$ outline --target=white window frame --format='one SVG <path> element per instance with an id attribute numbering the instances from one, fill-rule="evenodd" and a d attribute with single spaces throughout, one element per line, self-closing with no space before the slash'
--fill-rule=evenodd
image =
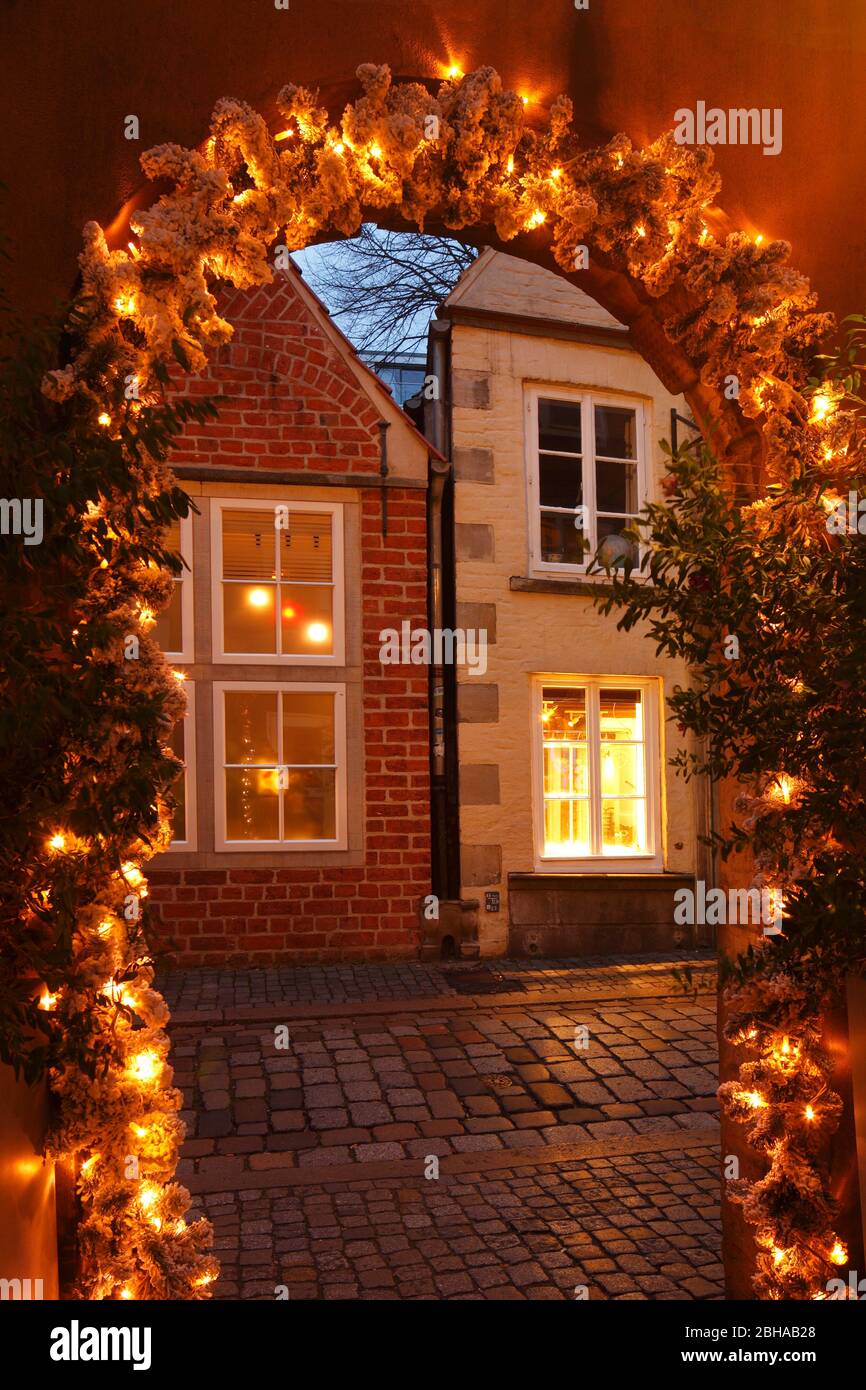
<path id="1" fill-rule="evenodd" d="M 299 501 L 289 498 L 265 498 L 248 496 L 240 498 L 211 498 L 211 563 L 213 638 L 213 660 L 214 664 L 285 666 L 343 666 L 345 662 L 345 584 L 343 527 L 344 510 L 343 503 Z M 273 510 L 275 515 L 277 507 L 285 507 L 291 512 L 329 513 L 332 519 L 333 633 L 333 652 L 328 654 L 302 653 L 298 654 L 225 652 L 224 643 L 222 532 L 222 515 L 227 510 Z"/>
<path id="2" fill-rule="evenodd" d="M 186 567 L 182 570 L 180 575 L 173 578 L 173 584 L 180 584 L 181 592 L 181 616 L 183 645 L 180 651 L 165 650 L 163 654 L 167 660 L 192 664 L 195 658 L 194 652 L 193 537 L 192 514 L 179 518 L 180 536 L 180 553 Z"/>
<path id="3" fill-rule="evenodd" d="M 186 817 L 186 838 L 182 840 L 171 840 L 168 852 L 197 852 L 197 827 L 196 804 L 197 783 L 196 772 L 196 718 L 195 683 L 187 679 L 183 684 L 187 700 L 187 708 L 183 717 L 184 733 L 184 774 Z"/>
<path id="4" fill-rule="evenodd" d="M 214 714 L 214 767 L 215 851 L 248 853 L 264 850 L 292 853 L 339 851 L 348 849 L 347 814 L 347 788 L 346 687 L 344 683 L 274 682 L 227 681 L 213 683 Z M 334 729 L 336 770 L 335 785 L 335 820 L 336 838 L 332 840 L 289 841 L 279 840 L 228 840 L 226 823 L 225 748 L 225 693 L 233 691 L 255 691 L 280 694 L 305 693 L 334 693 Z M 278 720 L 278 746 L 282 741 L 282 720 Z"/>
<path id="5" fill-rule="evenodd" d="M 534 676 L 532 683 L 532 768 L 535 869 L 542 872 L 627 873 L 659 872 L 663 866 L 660 702 L 658 679 L 634 676 L 562 675 Z M 596 698 L 587 698 L 587 729 L 589 752 L 590 817 L 593 833 L 600 845 L 601 794 L 601 743 L 599 733 L 597 692 L 602 688 L 641 689 L 645 708 L 644 768 L 646 792 L 648 849 L 645 854 L 618 856 L 599 854 L 576 858 L 545 855 L 543 759 L 542 690 L 550 688 L 585 687 L 596 692 Z"/>
<path id="6" fill-rule="evenodd" d="M 604 405 L 632 410 L 635 414 L 638 515 L 651 496 L 648 462 L 650 455 L 649 439 L 650 411 L 645 398 L 607 391 L 594 387 L 575 387 L 534 385 L 525 389 L 527 506 L 528 512 L 530 568 L 536 575 L 585 576 L 597 549 L 596 463 L 594 405 Z M 538 428 L 539 400 L 555 400 L 581 404 L 581 431 L 583 487 L 583 504 L 587 509 L 590 546 L 581 565 L 542 559 L 541 531 L 540 474 Z"/>

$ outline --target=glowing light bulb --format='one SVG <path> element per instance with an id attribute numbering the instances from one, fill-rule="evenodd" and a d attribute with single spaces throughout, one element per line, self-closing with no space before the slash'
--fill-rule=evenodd
<path id="1" fill-rule="evenodd" d="M 642 238 L 646 238 L 646 229 L 643 224 L 639 224 L 635 229 L 638 237 Z"/>
<path id="2" fill-rule="evenodd" d="M 812 402 L 812 408 L 810 416 L 810 423 L 820 423 L 835 411 L 836 406 L 835 402 L 828 394 L 821 392 L 814 396 Z"/>
<path id="3" fill-rule="evenodd" d="M 514 170 L 514 159 L 513 155 L 510 155 L 507 160 L 507 171 L 510 175 Z"/>
<path id="4" fill-rule="evenodd" d="M 141 887 L 145 882 L 144 876 L 139 866 L 132 861 L 127 861 L 122 866 L 121 871 L 122 875 L 130 887 L 136 889 Z"/>
<path id="5" fill-rule="evenodd" d="M 562 170 L 559 166 L 551 170 L 550 175 L 551 180 L 557 180 L 562 176 Z"/>
<path id="6" fill-rule="evenodd" d="M 270 603 L 270 596 L 269 591 L 263 588 L 254 588 L 249 591 L 247 595 L 247 600 L 250 605 L 255 608 L 264 608 Z"/>
<path id="7" fill-rule="evenodd" d="M 54 1009 L 58 998 L 58 995 L 47 990 L 47 987 L 40 997 L 38 1006 L 41 1010 L 50 1011 Z"/>
<path id="8" fill-rule="evenodd" d="M 335 152 L 339 155 L 343 155 L 345 147 L 343 142 L 337 142 L 333 147 Z"/>
<path id="9" fill-rule="evenodd" d="M 815 1111 L 811 1105 L 807 1105 L 804 1112 L 805 1119 L 810 1122 L 814 1121 L 815 1117 Z"/>
<path id="10" fill-rule="evenodd" d="M 377 145 L 370 146 L 370 157 L 376 159 L 380 159 L 382 154 L 381 148 Z"/>
<path id="11" fill-rule="evenodd" d="M 183 683 L 187 678 L 187 672 L 175 669 L 172 670 L 172 674 L 179 683 Z"/>
<path id="12" fill-rule="evenodd" d="M 546 213 L 542 210 L 536 209 L 530 217 L 526 225 L 528 229 L 533 229 L 543 224 L 546 220 Z"/>
<path id="13" fill-rule="evenodd" d="M 139 610 L 139 621 L 142 627 L 146 628 L 154 624 L 156 620 L 156 614 L 154 610 L 147 605 L 143 605 Z"/>
<path id="14" fill-rule="evenodd" d="M 283 606 L 282 613 L 283 617 L 287 619 L 293 619 L 296 615 L 296 609 L 290 605 Z"/>
<path id="15" fill-rule="evenodd" d="M 140 259 L 141 253 L 139 248 L 131 241 L 128 244 L 128 248 L 134 260 Z"/>
<path id="16" fill-rule="evenodd" d="M 133 1297 L 132 1293 L 128 1286 L 125 1286 L 120 1293 L 120 1298 L 125 1300 L 129 1300 Z"/>
<path id="17" fill-rule="evenodd" d="M 80 1167 L 81 1173 L 86 1174 L 99 1157 L 99 1154 L 93 1154 L 83 1161 Z"/>
<path id="18" fill-rule="evenodd" d="M 194 1287 L 204 1287 L 214 1281 L 215 1276 L 212 1274 L 204 1274 L 194 1281 Z"/>
<path id="19" fill-rule="evenodd" d="M 756 1091 L 750 1092 L 741 1092 L 739 1097 L 743 1102 L 748 1104 L 752 1108 L 757 1109 L 765 1106 L 766 1102 L 762 1096 Z"/>
<path id="20" fill-rule="evenodd" d="M 139 1203 L 144 1210 L 148 1209 L 156 1202 L 159 1195 L 158 1189 L 153 1186 L 146 1186 L 139 1194 Z"/>
<path id="21" fill-rule="evenodd" d="M 111 423 L 111 416 L 106 412 L 101 412 L 98 417 L 98 424 L 103 427 L 108 427 Z"/>
<path id="22" fill-rule="evenodd" d="M 136 1136 L 143 1139 L 147 1134 L 146 1128 L 133 1122 L 129 1126 Z"/>
<path id="23" fill-rule="evenodd" d="M 296 132 L 292 129 L 288 128 L 274 135 L 275 141 L 282 141 L 293 137 Z"/>
<path id="24" fill-rule="evenodd" d="M 763 234 L 758 234 L 755 238 L 755 245 L 759 246 L 763 243 L 764 239 Z"/>
<path id="25" fill-rule="evenodd" d="M 773 1254 L 774 1265 L 778 1266 L 784 1259 L 786 1252 L 778 1247 L 774 1247 Z"/>
<path id="26" fill-rule="evenodd" d="M 128 1069 L 135 1079 L 142 1082 L 153 1080 L 156 1074 L 159 1063 L 159 1056 L 151 1050 L 146 1050 L 133 1057 Z"/>
<path id="27" fill-rule="evenodd" d="M 318 643 L 323 643 L 328 640 L 330 633 L 328 625 L 322 622 L 311 622 L 307 628 L 307 635 L 310 641 Z"/>
<path id="28" fill-rule="evenodd" d="M 63 834 L 58 832 L 49 841 L 50 847 L 56 851 L 62 851 L 66 845 L 66 838 Z"/>
<path id="29" fill-rule="evenodd" d="M 134 293 L 129 292 L 119 294 L 115 299 L 114 304 L 115 309 L 120 316 L 127 317 L 135 312 L 136 304 L 136 297 Z"/>
<path id="30" fill-rule="evenodd" d="M 450 80 L 460 79 L 464 74 L 458 66 L 452 66 L 448 69 L 447 76 Z"/>

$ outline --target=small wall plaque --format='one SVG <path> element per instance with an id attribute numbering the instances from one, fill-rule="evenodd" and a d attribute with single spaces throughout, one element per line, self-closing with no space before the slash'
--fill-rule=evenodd
<path id="1" fill-rule="evenodd" d="M 488 912 L 500 912 L 500 891 L 487 891 L 485 894 L 485 910 Z"/>

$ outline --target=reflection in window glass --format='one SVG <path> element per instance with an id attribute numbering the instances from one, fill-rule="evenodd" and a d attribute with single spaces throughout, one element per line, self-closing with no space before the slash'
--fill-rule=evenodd
<path id="1" fill-rule="evenodd" d="M 539 558 L 542 563 L 584 568 L 595 556 L 606 569 L 630 556 L 632 567 L 639 567 L 639 545 L 622 534 L 625 529 L 636 530 L 642 502 L 637 457 L 638 409 L 604 404 L 589 394 L 578 400 L 538 399 L 536 452 L 539 516 Z M 599 545 L 608 537 L 622 537 L 623 543 L 598 554 Z"/>
<path id="2" fill-rule="evenodd" d="M 185 582 L 191 582 L 189 570 L 185 568 L 180 575 L 174 577 L 171 596 L 165 608 L 158 614 L 152 630 L 152 635 L 164 653 L 178 655 L 185 651 L 183 624 L 183 586 Z M 181 528 L 179 519 L 175 519 L 167 529 L 164 539 L 165 549 L 175 554 L 181 554 Z"/>
<path id="3" fill-rule="evenodd" d="M 542 792 L 544 807 L 544 855 L 551 858 L 624 857 L 649 853 L 645 692 L 640 688 L 601 687 L 592 681 L 581 687 L 545 686 L 542 690 L 541 720 L 542 742 Z"/>
<path id="4" fill-rule="evenodd" d="M 331 514 L 288 510 L 288 516 L 274 508 L 222 509 L 223 651 L 229 653 L 329 656 L 334 650 L 333 617 L 333 543 Z"/>
<path id="5" fill-rule="evenodd" d="M 172 793 L 176 803 L 172 815 L 172 841 L 184 842 L 187 838 L 187 771 L 185 767 L 179 774 L 172 786 Z M 175 755 L 184 762 L 186 757 L 185 746 L 185 718 L 180 718 L 173 728 L 169 746 Z"/>
<path id="6" fill-rule="evenodd" d="M 225 757 L 226 837 L 228 841 L 332 841 L 336 839 L 336 752 L 335 699 L 334 692 L 274 690 L 270 691 L 225 691 Z"/>

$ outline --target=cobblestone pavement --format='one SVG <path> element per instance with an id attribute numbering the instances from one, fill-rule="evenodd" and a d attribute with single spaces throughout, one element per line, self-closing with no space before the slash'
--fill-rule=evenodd
<path id="1" fill-rule="evenodd" d="M 700 991 L 685 996 L 679 984 L 684 962 L 651 958 L 636 963 L 494 962 L 497 973 L 522 972 L 530 986 L 476 998 L 461 992 L 409 993 L 407 978 L 437 989 L 437 967 L 329 967 L 320 1002 L 283 977 L 290 997 L 256 1003 L 257 980 L 217 981 L 222 1001 L 182 1007 L 172 1026 L 174 1076 L 184 1092 L 188 1136 L 179 1175 L 216 1222 L 223 1270 L 217 1296 L 273 1297 L 282 1284 L 293 1297 L 574 1297 L 574 1286 L 586 1284 L 590 1297 L 719 1297 L 715 995 L 708 990 L 711 962 L 697 957 L 687 962 Z M 337 1000 L 334 971 L 365 995 L 359 1000 Z M 385 983 L 377 999 L 368 998 L 381 974 Z"/>
<path id="2" fill-rule="evenodd" d="M 386 1180 L 213 1194 L 201 1203 L 215 1227 L 215 1246 L 223 1265 L 216 1297 L 364 1299 L 712 1299 L 722 1296 L 722 1274 L 718 1246 L 718 1162 L 710 1145 L 682 1155 L 636 1156 L 537 1166 L 527 1173 L 509 1168 L 492 1174 L 465 1174 L 433 1180 Z"/>
<path id="3" fill-rule="evenodd" d="M 644 986 L 652 988 L 659 973 L 669 974 L 673 965 L 702 974 L 715 969 L 715 958 L 697 950 L 660 955 L 528 961 L 501 960 L 472 962 L 434 963 L 408 962 L 385 965 L 351 963 L 325 966 L 273 967 L 239 971 L 224 969 L 171 970 L 164 972 L 158 983 L 173 1012 L 228 1010 L 283 1004 L 321 1004 L 457 995 L 468 991 L 475 994 L 481 976 L 488 977 L 483 991 L 521 992 L 596 987 L 627 987 L 630 992 Z"/>

